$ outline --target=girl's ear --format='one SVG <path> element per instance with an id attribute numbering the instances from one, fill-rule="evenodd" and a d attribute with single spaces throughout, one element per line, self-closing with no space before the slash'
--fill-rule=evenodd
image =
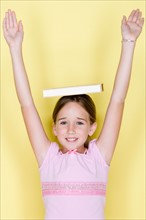
<path id="1" fill-rule="evenodd" d="M 89 132 L 89 136 L 92 136 L 94 133 L 97 127 L 97 123 L 95 121 L 90 127 Z"/>
<path id="2" fill-rule="evenodd" d="M 54 122 L 52 126 L 53 128 L 53 132 L 56 137 L 57 135 L 56 126 Z"/>

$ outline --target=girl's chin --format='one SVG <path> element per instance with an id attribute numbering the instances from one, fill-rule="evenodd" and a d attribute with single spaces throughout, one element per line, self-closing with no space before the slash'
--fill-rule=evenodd
<path id="1" fill-rule="evenodd" d="M 67 152 L 68 151 L 78 149 L 82 149 L 80 150 L 84 149 L 84 143 L 79 143 L 77 138 L 76 140 L 74 139 L 71 140 L 70 138 L 69 141 L 65 139 L 65 141 L 60 141 L 62 140 L 59 141 L 62 147 L 60 148 L 63 150 Z"/>
<path id="2" fill-rule="evenodd" d="M 60 149 L 62 149 L 62 152 L 66 152 L 74 150 L 78 150 L 76 151 L 81 152 L 83 151 L 84 153 L 84 149 L 85 149 L 83 144 L 83 146 L 71 145 L 69 146 L 65 145 L 61 145 L 64 146 Z"/>

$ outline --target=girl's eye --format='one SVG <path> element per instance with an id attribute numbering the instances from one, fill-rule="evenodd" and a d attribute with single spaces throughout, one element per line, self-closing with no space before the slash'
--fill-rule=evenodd
<path id="1" fill-rule="evenodd" d="M 60 124 L 62 125 L 66 125 L 68 123 L 65 121 L 61 121 Z"/>
<path id="2" fill-rule="evenodd" d="M 78 120 L 77 125 L 84 125 L 84 123 L 80 121 L 79 122 Z"/>

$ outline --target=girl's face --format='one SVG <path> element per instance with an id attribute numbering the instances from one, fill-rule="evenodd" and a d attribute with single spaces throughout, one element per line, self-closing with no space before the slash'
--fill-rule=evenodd
<path id="1" fill-rule="evenodd" d="M 91 125 L 88 112 L 81 106 L 78 103 L 74 102 L 69 102 L 59 111 L 55 125 L 53 126 L 54 134 L 57 136 L 58 140 L 62 146 L 62 147 L 65 152 L 68 150 L 78 149 L 79 152 L 84 152 L 84 143 L 86 142 L 88 135 L 91 136 L 94 132 L 96 129 L 96 123 L 95 123 Z"/>

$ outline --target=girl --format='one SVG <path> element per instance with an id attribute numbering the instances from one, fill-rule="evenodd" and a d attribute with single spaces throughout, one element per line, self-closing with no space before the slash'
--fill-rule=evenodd
<path id="1" fill-rule="evenodd" d="M 17 22 L 15 12 L 9 10 L 6 13 L 3 24 L 4 35 L 9 47 L 12 60 L 15 84 L 17 93 L 28 134 L 39 166 L 42 186 L 42 191 L 46 212 L 45 219 L 84 219 L 100 219 L 104 219 L 104 212 L 106 188 L 107 183 L 109 166 L 114 152 L 121 124 L 125 100 L 130 80 L 132 63 L 134 51 L 137 39 L 141 33 L 144 21 L 141 13 L 138 9 L 132 11 L 128 19 L 124 16 L 122 20 L 122 47 L 120 60 L 111 97 L 102 130 L 98 138 L 89 142 L 89 137 L 92 136 L 96 129 L 96 115 L 94 103 L 88 95 L 75 95 L 62 97 L 57 103 L 53 113 L 53 119 L 54 121 L 53 130 L 58 140 L 60 146 L 56 143 L 50 141 L 46 135 L 34 104 L 28 80 L 23 61 L 22 54 L 23 28 L 21 21 Z"/>

